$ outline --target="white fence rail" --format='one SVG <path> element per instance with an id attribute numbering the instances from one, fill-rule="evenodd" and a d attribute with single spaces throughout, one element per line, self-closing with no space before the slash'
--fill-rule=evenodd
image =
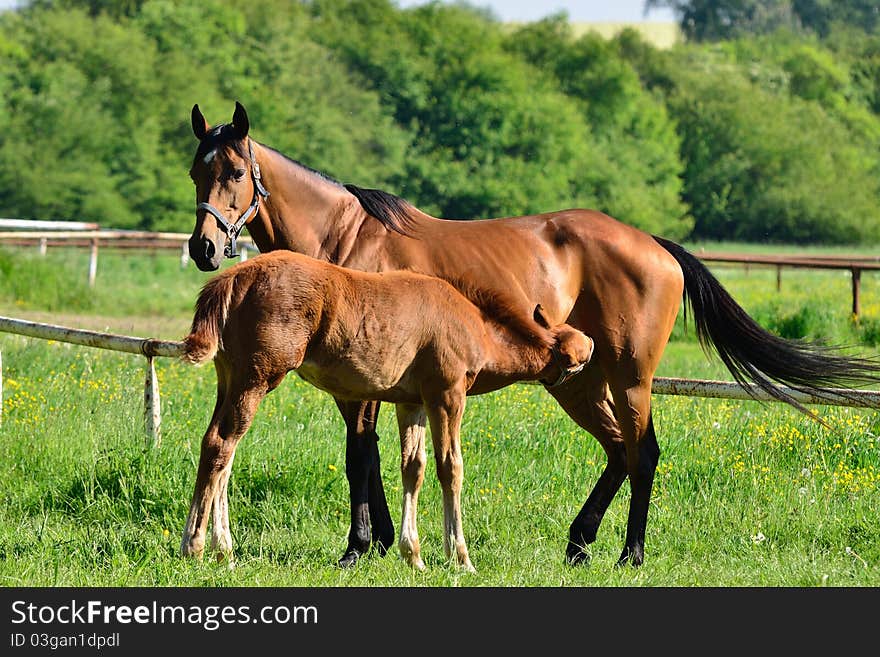
<path id="1" fill-rule="evenodd" d="M 0 316 L 0 331 L 41 339 L 65 342 L 79 345 L 140 355 L 146 357 L 146 372 L 144 388 L 144 415 L 146 438 L 149 446 L 159 446 L 161 439 L 161 419 L 159 390 L 154 363 L 154 357 L 179 357 L 182 353 L 184 343 L 102 333 Z M 744 388 L 733 382 L 658 377 L 654 379 L 652 393 L 657 394 L 778 402 L 774 397 L 755 387 Z M 811 395 L 786 387 L 779 387 L 802 403 L 871 408 L 880 408 L 880 392 L 867 390 L 824 389 L 822 395 Z M 2 352 L 0 352 L 0 420 L 2 417 Z"/>
<path id="2" fill-rule="evenodd" d="M 158 446 L 161 440 L 161 416 L 159 391 L 154 362 L 154 357 L 178 357 L 182 354 L 183 346 L 181 342 L 168 341 L 103 333 L 5 317 L 0 317 L 0 331 L 47 340 L 51 340 L 139 355 L 146 357 L 146 373 L 144 387 L 144 415 L 146 436 L 149 445 Z M 0 355 L 0 417 L 2 417 L 2 355 Z"/>
<path id="3" fill-rule="evenodd" d="M 0 230 L 28 230 L 51 231 L 74 231 L 97 230 L 100 226 L 96 223 L 73 221 L 53 221 L 31 220 L 12 218 L 0 218 Z"/>

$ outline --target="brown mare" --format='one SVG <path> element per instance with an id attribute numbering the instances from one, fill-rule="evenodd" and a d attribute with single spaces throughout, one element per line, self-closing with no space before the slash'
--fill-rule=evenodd
<path id="1" fill-rule="evenodd" d="M 222 556 L 232 553 L 228 514 L 227 484 L 238 442 L 249 427 L 260 402 L 291 371 L 338 399 L 387 401 L 396 404 L 401 446 L 401 470 L 404 494 L 399 549 L 410 565 L 423 570 L 417 527 L 417 501 L 425 470 L 425 422 L 429 419 L 438 479 L 443 491 L 445 552 L 467 570 L 473 570 L 463 534 L 460 501 L 463 472 L 459 433 L 466 395 L 485 393 L 522 380 L 562 381 L 588 364 L 594 348 L 591 339 L 566 324 L 550 329 L 537 307 L 534 318 L 520 316 L 497 294 L 473 289 L 468 293 L 482 302 L 479 309 L 444 280 L 410 272 L 367 273 L 344 268 L 295 253 L 276 250 L 230 268 L 207 283 L 199 297 L 190 335 L 186 336 L 184 359 L 197 364 L 213 358 L 218 378 L 218 393 L 214 412 L 203 439 L 195 490 L 181 545 L 183 555 L 201 555 L 209 516 L 213 509 L 212 546 Z"/>
<path id="2" fill-rule="evenodd" d="M 225 254 L 234 253 L 234 238 L 244 225 L 261 252 L 284 248 L 364 272 L 407 269 L 440 277 L 454 283 L 501 291 L 514 299 L 522 316 L 541 303 L 552 326 L 567 322 L 595 339 L 595 352 L 590 365 L 566 383 L 548 390 L 572 419 L 599 441 L 607 456 L 607 465 L 570 527 L 566 554 L 570 563 L 583 562 L 609 504 L 628 476 L 631 494 L 625 541 L 618 563 L 642 564 L 649 502 L 659 451 L 651 414 L 651 384 L 683 299 L 690 304 L 698 337 L 708 353 L 716 352 L 739 383 L 753 382 L 777 398 L 805 411 L 797 402 L 774 385 L 775 381 L 821 395 L 821 386 L 878 381 L 878 364 L 772 335 L 750 318 L 697 258 L 673 242 L 646 233 L 594 210 L 571 209 L 530 216 L 468 221 L 435 219 L 392 194 L 338 183 L 249 138 L 248 113 L 238 102 L 231 123 L 210 128 L 197 105 L 192 108 L 192 126 L 199 143 L 190 173 L 197 190 L 196 224 L 189 242 L 190 255 L 201 271 L 217 270 Z M 352 516 L 347 549 L 339 564 L 349 565 L 369 548 L 371 536 L 381 551 L 393 542 L 393 529 L 380 479 L 376 424 L 379 402 L 336 400 L 347 426 L 346 470 L 350 486 Z"/>

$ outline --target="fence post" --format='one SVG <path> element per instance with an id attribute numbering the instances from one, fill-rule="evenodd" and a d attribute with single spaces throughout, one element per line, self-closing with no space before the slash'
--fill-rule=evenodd
<path id="1" fill-rule="evenodd" d="M 242 247 L 240 251 L 240 262 L 245 262 L 248 258 L 248 249 L 246 246 L 242 246 Z"/>
<path id="2" fill-rule="evenodd" d="M 854 320 L 858 320 L 860 312 L 860 281 L 861 269 L 854 267 L 851 270 L 852 296 L 852 312 Z"/>
<path id="3" fill-rule="evenodd" d="M 2 365 L 2 351 L 0 351 L 0 425 L 2 425 L 3 395 L 3 388 Z"/>
<path id="4" fill-rule="evenodd" d="M 97 238 L 93 238 L 91 243 L 89 269 L 89 286 L 94 287 L 96 278 L 97 268 L 98 246 L 98 242 Z"/>
<path id="5" fill-rule="evenodd" d="M 160 400 L 158 384 L 153 357 L 147 356 L 145 384 L 144 389 L 144 413 L 147 447 L 159 447 L 161 441 L 160 424 L 161 426 Z"/>
<path id="6" fill-rule="evenodd" d="M 47 239 L 44 237 L 39 239 L 39 254 L 42 256 L 46 255 L 47 251 Z"/>
<path id="7" fill-rule="evenodd" d="M 182 244 L 182 250 L 181 254 L 180 263 L 181 269 L 184 269 L 188 263 L 190 258 L 189 257 L 188 243 L 185 240 Z"/>

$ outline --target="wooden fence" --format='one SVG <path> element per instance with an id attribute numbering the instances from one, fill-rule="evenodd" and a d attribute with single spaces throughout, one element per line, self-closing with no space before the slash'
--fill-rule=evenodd
<path id="1" fill-rule="evenodd" d="M 146 435 L 149 445 L 158 446 L 161 439 L 160 427 L 161 423 L 160 398 L 154 362 L 154 357 L 179 357 L 182 353 L 183 346 L 181 342 L 117 335 L 72 328 L 5 317 L 0 317 L 0 331 L 36 338 L 63 342 L 144 356 L 146 360 L 146 372 L 144 388 L 144 414 Z M 2 418 L 2 355 L 0 355 L 0 418 Z"/>
<path id="2" fill-rule="evenodd" d="M 125 230 L 100 230 L 93 228 L 72 230 L 65 225 L 63 229 L 46 232 L 42 230 L 0 230 L 0 244 L 23 247 L 36 245 L 40 254 L 45 255 L 49 247 L 64 247 L 89 248 L 90 252 L 88 275 L 89 286 L 94 287 L 96 282 L 99 248 L 120 249 L 137 249 L 146 251 L 165 250 L 176 250 L 180 252 L 181 267 L 185 267 L 189 260 L 188 244 L 189 234 L 165 232 L 156 232 Z M 249 252 L 257 250 L 251 238 L 242 235 L 237 241 L 240 248 L 240 259 L 244 262 L 248 257 Z M 2 222 L 11 220 L 0 220 L 0 229 L 9 226 Z M 96 227 L 95 223 L 82 225 Z M 46 222 L 48 223 L 65 224 L 65 222 Z"/>
<path id="3" fill-rule="evenodd" d="M 139 355 L 146 358 L 146 372 L 144 388 L 144 423 L 148 446 L 158 447 L 161 440 L 161 422 L 160 397 L 154 362 L 155 357 L 180 357 L 184 345 L 180 342 L 102 333 L 0 316 L 0 331 L 46 340 L 51 340 Z M 733 382 L 659 377 L 654 379 L 652 393 L 657 394 L 774 402 L 779 401 L 766 392 L 754 386 L 743 387 Z M 880 392 L 868 390 L 825 389 L 821 395 L 809 395 L 797 390 L 780 386 L 780 388 L 802 403 L 857 407 L 880 408 Z M 2 352 L 0 352 L 0 421 L 2 418 Z"/>
<path id="4" fill-rule="evenodd" d="M 41 254 L 45 254 L 48 248 L 57 246 L 90 248 L 88 279 L 90 286 L 95 286 L 99 248 L 154 250 L 176 250 L 180 251 L 181 267 L 185 267 L 189 261 L 188 244 L 189 234 L 169 232 L 154 232 L 130 230 L 101 230 L 94 224 L 79 222 L 49 222 L 9 219 L 0 219 L 0 244 L 20 246 L 37 246 Z M 695 256 L 706 262 L 776 267 L 777 291 L 781 288 L 782 271 L 783 267 L 843 270 L 851 273 L 852 315 L 856 319 L 860 316 L 861 278 L 862 271 L 880 271 L 880 256 L 757 255 L 753 254 L 708 252 L 696 249 Z M 251 238 L 243 235 L 237 242 L 241 247 L 241 260 L 247 260 L 249 253 L 259 252 Z"/>
<path id="5" fill-rule="evenodd" d="M 719 253 L 696 251 L 695 255 L 703 261 L 710 262 L 742 264 L 748 267 L 753 265 L 764 266 L 771 266 L 776 268 L 776 281 L 777 291 L 781 290 L 781 273 L 783 267 L 843 270 L 847 270 L 851 272 L 852 316 L 857 319 L 860 313 L 861 272 L 866 271 L 880 271 L 880 256 L 841 256 L 837 257 L 827 256 L 797 255 L 798 256 Z"/>

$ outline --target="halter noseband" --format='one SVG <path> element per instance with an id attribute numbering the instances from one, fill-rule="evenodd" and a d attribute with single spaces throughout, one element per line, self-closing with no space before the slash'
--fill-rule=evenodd
<path id="1" fill-rule="evenodd" d="M 197 203 L 196 210 L 202 209 L 213 215 L 217 220 L 229 239 L 229 243 L 224 247 L 224 255 L 230 258 L 239 256 L 236 249 L 236 241 L 245 224 L 258 211 L 261 197 L 265 198 L 270 195 L 261 182 L 261 174 L 259 165 L 255 159 L 252 140 L 248 140 L 252 177 L 254 185 L 254 195 L 250 205 L 242 215 L 234 223 L 230 223 L 217 208 L 207 202 Z"/>

